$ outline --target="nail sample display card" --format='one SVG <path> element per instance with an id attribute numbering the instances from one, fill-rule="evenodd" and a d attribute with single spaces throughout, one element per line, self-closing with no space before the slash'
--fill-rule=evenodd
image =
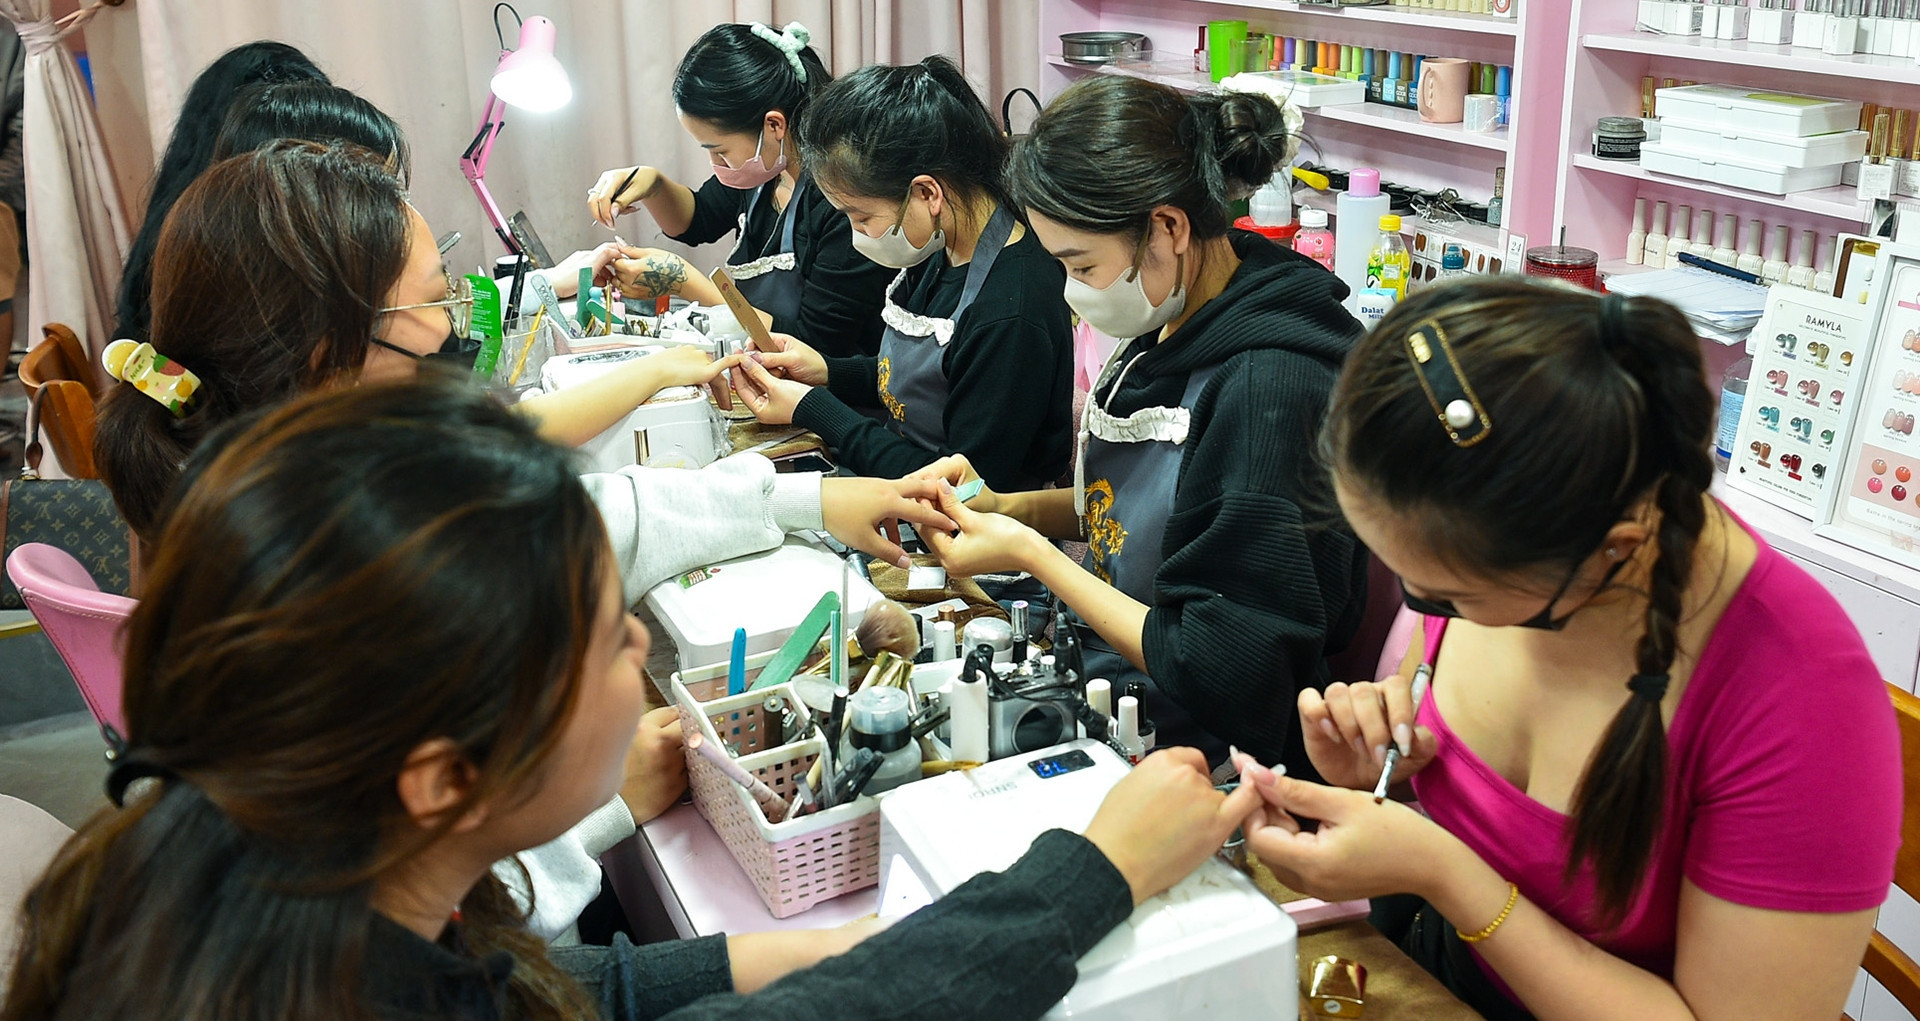
<path id="1" fill-rule="evenodd" d="M 1870 336 L 1866 307 L 1785 284 L 1770 289 L 1764 315 L 1752 333 L 1752 366 L 1728 469 L 1728 485 L 1812 520 L 1816 516 L 1827 479 L 1833 474 L 1839 439 L 1852 412 L 1853 384 Z"/>
<path id="2" fill-rule="evenodd" d="M 1846 435 L 1841 438 L 1833 483 L 1824 495 L 1822 512 L 1815 520 L 1815 532 L 1915 567 L 1920 567 L 1920 436 L 1914 431 L 1920 416 L 1920 248 L 1883 244 L 1874 276 L 1874 297 L 1865 306 L 1871 310 L 1872 342 L 1854 399 Z"/>

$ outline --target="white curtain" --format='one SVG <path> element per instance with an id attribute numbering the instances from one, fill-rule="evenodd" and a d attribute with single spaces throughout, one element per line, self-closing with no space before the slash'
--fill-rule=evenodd
<path id="1" fill-rule="evenodd" d="M 49 0 L 0 0 L 0 14 L 15 23 L 25 48 L 24 151 L 29 269 L 28 337 L 38 337 L 42 323 L 66 323 L 95 354 L 110 340 L 114 298 L 130 237 L 126 211 L 86 86 L 62 39 L 101 10 L 93 5 L 55 23 Z"/>
<path id="2" fill-rule="evenodd" d="M 558 54 L 574 82 L 575 100 L 552 115 L 508 111 L 486 180 L 504 213 L 525 210 L 555 257 L 612 237 L 589 220 L 583 197 L 601 170 L 637 163 L 652 164 L 695 187 L 707 177 L 707 158 L 678 126 L 669 87 L 680 54 L 711 25 L 728 21 L 802 22 L 812 30 L 815 46 L 837 74 L 868 63 L 912 61 L 936 52 L 954 56 L 995 111 L 1006 89 L 1038 82 L 1038 0 L 515 0 L 521 16 L 547 15 L 559 26 Z M 456 164 L 475 130 L 498 52 L 489 0 L 132 0 L 105 18 L 137 18 L 139 31 L 89 35 L 91 59 L 102 100 L 140 91 L 150 138 L 128 139 L 124 149 L 148 161 L 163 149 L 181 99 L 201 68 L 231 46 L 261 38 L 278 39 L 302 48 L 339 84 L 357 91 L 399 120 L 413 145 L 413 200 L 437 233 L 458 228 L 465 238 L 448 256 L 454 268 L 469 268 L 502 254 Z M 663 244 L 643 212 L 622 221 L 622 235 L 635 244 Z M 502 13 L 508 45 L 516 43 L 512 17 Z M 139 75 L 140 89 L 126 88 L 124 79 Z"/>

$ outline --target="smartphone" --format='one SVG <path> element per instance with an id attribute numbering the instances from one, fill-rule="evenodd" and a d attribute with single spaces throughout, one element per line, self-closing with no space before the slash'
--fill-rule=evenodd
<path id="1" fill-rule="evenodd" d="M 509 217 L 509 230 L 520 249 L 521 253 L 530 259 L 534 269 L 552 268 L 555 264 L 548 250 L 537 234 L 524 211 L 517 211 Z"/>

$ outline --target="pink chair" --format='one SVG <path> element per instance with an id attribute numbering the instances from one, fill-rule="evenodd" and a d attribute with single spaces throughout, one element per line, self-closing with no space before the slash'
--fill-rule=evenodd
<path id="1" fill-rule="evenodd" d="M 109 745 L 118 745 L 126 730 L 122 707 L 122 658 L 120 628 L 138 602 L 134 599 L 100 591 L 81 563 L 60 548 L 40 543 L 26 543 L 16 548 L 4 563 L 9 577 L 20 591 L 24 602 L 70 671 Z"/>

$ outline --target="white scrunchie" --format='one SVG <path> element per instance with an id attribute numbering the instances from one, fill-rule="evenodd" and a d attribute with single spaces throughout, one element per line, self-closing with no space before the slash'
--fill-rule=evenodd
<path id="1" fill-rule="evenodd" d="M 807 82 L 808 72 L 798 53 L 810 44 L 811 36 L 809 30 L 798 21 L 789 23 L 777 33 L 766 24 L 755 22 L 749 26 L 753 34 L 778 48 L 792 66 L 802 84 Z"/>

